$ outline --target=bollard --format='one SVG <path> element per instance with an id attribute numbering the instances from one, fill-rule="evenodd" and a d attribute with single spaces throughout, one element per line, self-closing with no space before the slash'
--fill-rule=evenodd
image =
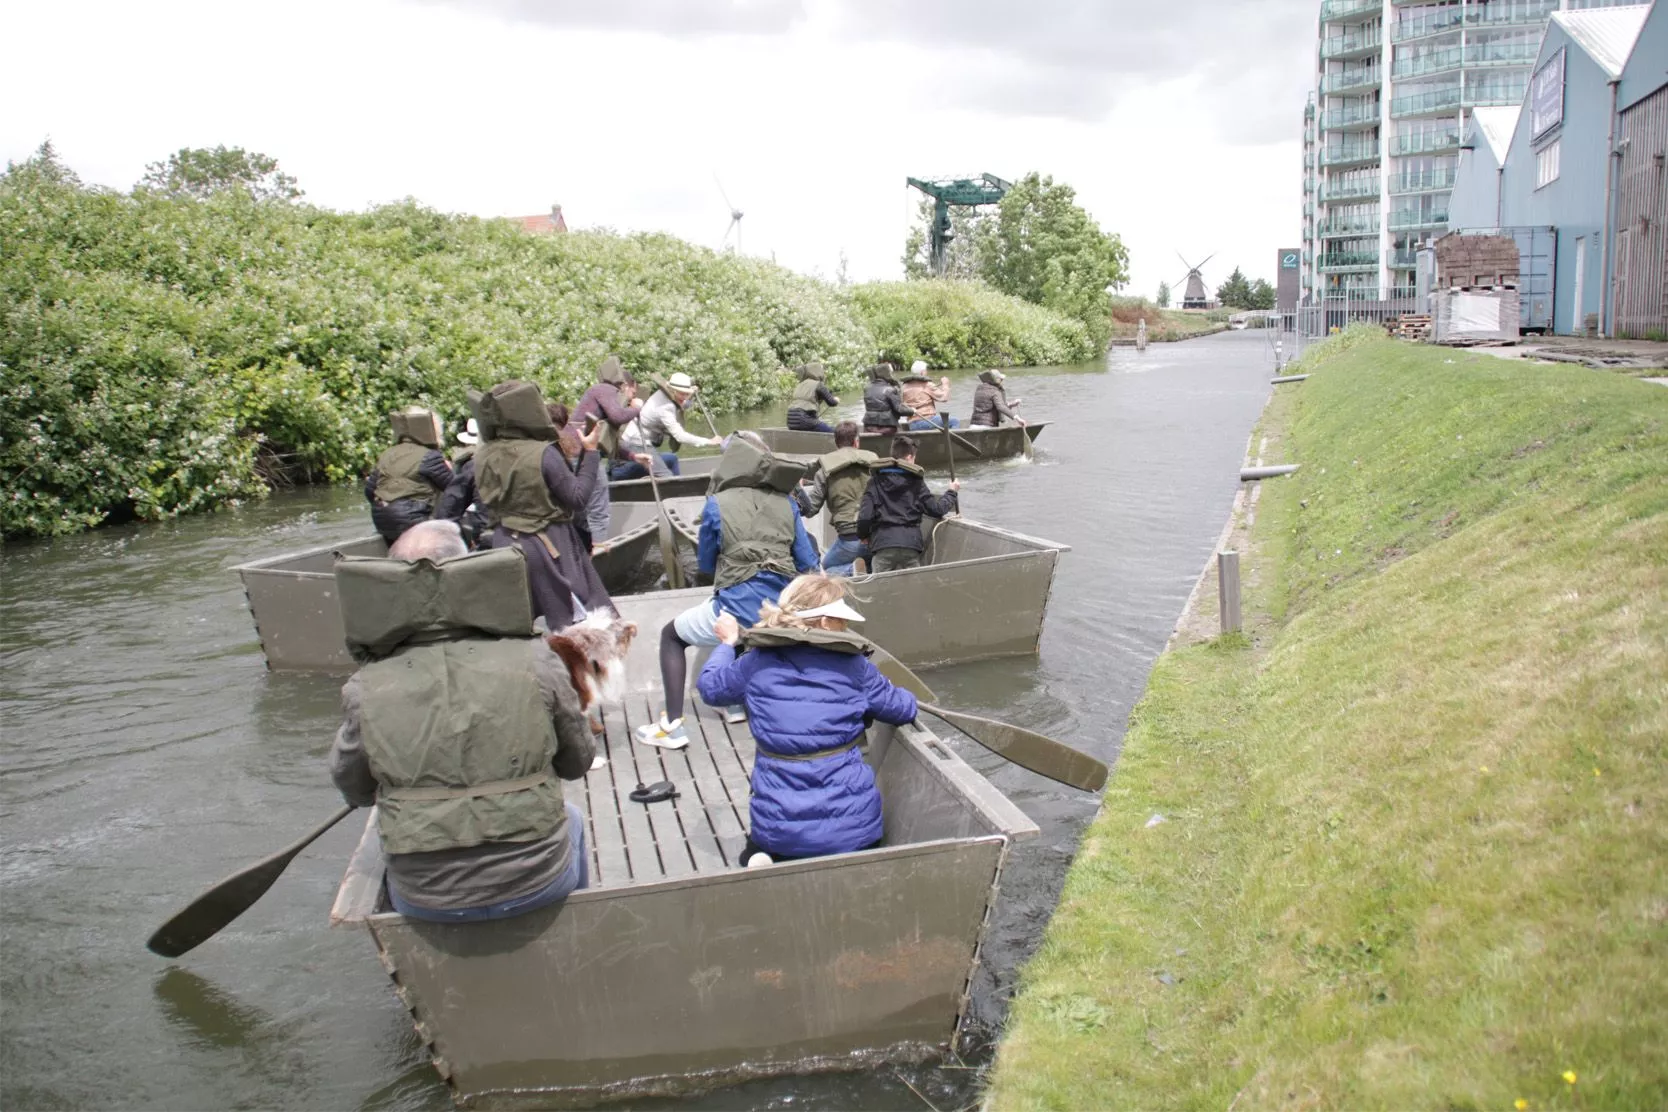
<path id="1" fill-rule="evenodd" d="M 1247 467 L 1240 470 L 1240 478 L 1242 482 L 1282 476 L 1294 473 L 1299 469 L 1299 465 L 1277 465 L 1273 466 Z"/>
<path id="2" fill-rule="evenodd" d="M 1304 380 L 1310 375 L 1306 374 L 1297 374 L 1299 375 L 1278 376 L 1271 379 L 1271 383 L 1276 384 L 1299 382 Z"/>
<path id="3" fill-rule="evenodd" d="M 1218 562 L 1219 580 L 1219 605 L 1221 633 L 1237 632 L 1242 628 L 1239 562 L 1239 554 L 1233 550 L 1219 552 Z"/>

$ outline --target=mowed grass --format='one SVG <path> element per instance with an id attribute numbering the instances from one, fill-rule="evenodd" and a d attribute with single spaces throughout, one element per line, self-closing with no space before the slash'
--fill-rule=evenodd
<path id="1" fill-rule="evenodd" d="M 992 1108 L 1422 1108 L 1639 1109 L 1668 1107 L 1668 389 L 1578 368 L 1532 366 L 1350 334 L 1306 360 L 1313 378 L 1279 393 L 1263 419 L 1271 454 L 1304 465 L 1295 477 L 1265 484 L 1245 572 L 1248 633 L 1176 651 L 1157 662 L 1099 816 L 1087 834 L 1040 952 L 1028 966 L 992 1076 Z"/>

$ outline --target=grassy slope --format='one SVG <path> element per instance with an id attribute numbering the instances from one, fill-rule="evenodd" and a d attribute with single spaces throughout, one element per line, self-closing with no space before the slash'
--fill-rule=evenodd
<path id="1" fill-rule="evenodd" d="M 1582 369 L 1530 367 L 1374 339 L 1316 357 L 1311 380 L 1272 404 L 1264 425 L 1301 473 L 1265 487 L 1246 580 L 1252 633 L 1170 653 L 1156 667 L 1100 815 L 1087 835 L 1042 950 L 1029 967 L 993 1077 L 994 1108 L 1311 1107 L 1661 1107 L 1668 1103 L 1668 435 L 1668 390 Z"/>

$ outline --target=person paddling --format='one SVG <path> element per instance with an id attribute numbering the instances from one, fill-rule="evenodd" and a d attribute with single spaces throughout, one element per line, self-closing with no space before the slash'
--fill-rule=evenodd
<path id="1" fill-rule="evenodd" d="M 859 429 L 855 422 L 845 421 L 834 428 L 835 450 L 820 457 L 807 480 L 795 492 L 802 516 L 812 518 L 826 505 L 837 539 L 824 556 L 821 564 L 824 570 L 837 575 L 848 575 L 857 569 L 854 564 L 867 558 L 868 548 L 858 534 L 857 523 L 862 501 L 870 481 L 870 465 L 879 458 L 873 453 L 859 447 Z"/>
<path id="2" fill-rule="evenodd" d="M 910 431 L 926 431 L 939 428 L 947 421 L 950 428 L 959 428 L 959 421 L 947 413 L 939 413 L 939 407 L 948 405 L 950 397 L 950 384 L 947 376 L 941 376 L 937 385 L 932 384 L 927 365 L 923 360 L 916 360 L 903 380 L 901 391 L 901 402 L 913 411 L 913 417 L 907 427 Z"/>
<path id="3" fill-rule="evenodd" d="M 873 773 L 860 748 L 869 719 L 899 726 L 914 720 L 918 711 L 915 696 L 888 681 L 867 657 L 874 647 L 847 626 L 865 619 L 844 600 L 844 581 L 821 573 L 794 578 L 775 603 L 763 604 L 759 624 L 744 632 L 735 618 L 726 614 L 714 625 L 720 643 L 698 677 L 698 692 L 710 705 L 745 704 L 757 748 L 751 775 L 750 831 L 736 862 L 744 867 L 866 849 L 879 844 L 884 832 L 882 801 Z"/>
<path id="4" fill-rule="evenodd" d="M 689 376 L 681 371 L 671 374 L 663 386 L 653 392 L 643 405 L 636 419 L 622 433 L 622 446 L 634 457 L 647 454 L 657 463 L 655 476 L 682 473 L 676 450 L 680 445 L 689 447 L 722 446 L 723 440 L 719 437 L 703 437 L 690 432 L 682 424 L 680 415 L 695 397 L 697 386 Z M 672 443 L 673 451 L 654 453 L 669 439 Z"/>
<path id="5" fill-rule="evenodd" d="M 810 363 L 794 369 L 799 380 L 789 401 L 787 413 L 787 426 L 790 430 L 803 431 L 832 432 L 833 428 L 821 419 L 822 408 L 837 406 L 841 400 L 825 385 L 826 371 L 822 363 Z"/>
<path id="6" fill-rule="evenodd" d="M 895 380 L 894 369 L 890 363 L 881 362 L 870 369 L 871 380 L 864 392 L 863 432 L 870 434 L 890 434 L 896 432 L 902 419 L 913 417 L 913 411 L 903 404 L 900 390 Z"/>
<path id="7" fill-rule="evenodd" d="M 1023 428 L 1027 424 L 1016 411 L 1021 399 L 1007 399 L 1004 384 L 1006 376 L 1000 370 L 988 369 L 978 374 L 979 385 L 975 388 L 971 426 L 999 427 L 1004 418 Z"/>
<path id="8" fill-rule="evenodd" d="M 924 516 L 941 518 L 959 509 L 959 482 L 952 481 L 943 495 L 933 495 L 925 482 L 923 469 L 916 465 L 916 440 L 907 434 L 900 434 L 892 441 L 892 456 L 872 462 L 869 486 L 863 495 L 857 522 L 857 533 L 867 542 L 872 553 L 871 566 L 876 573 L 920 566 L 924 548 L 921 527 Z"/>
<path id="9" fill-rule="evenodd" d="M 373 526 L 390 544 L 415 523 L 429 519 L 438 500 L 452 480 L 452 469 L 442 452 L 443 430 L 439 415 L 430 409 L 415 406 L 389 415 L 397 443 L 381 454 L 363 484 L 364 495 L 370 504 Z"/>

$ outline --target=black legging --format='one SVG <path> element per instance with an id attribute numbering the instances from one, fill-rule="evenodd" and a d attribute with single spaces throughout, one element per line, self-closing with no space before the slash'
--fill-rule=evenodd
<path id="1" fill-rule="evenodd" d="M 667 722 L 673 722 L 682 717 L 687 679 L 687 650 L 691 647 L 679 637 L 672 622 L 668 622 L 662 629 L 659 653 L 666 707 L 665 714 Z"/>

